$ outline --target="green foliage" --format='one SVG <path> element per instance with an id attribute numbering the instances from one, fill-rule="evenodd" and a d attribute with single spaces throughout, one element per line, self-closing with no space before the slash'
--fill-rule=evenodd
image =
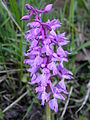
<path id="1" fill-rule="evenodd" d="M 86 43 L 82 44 L 78 47 L 77 48 L 75 51 L 78 52 L 82 49 L 90 46 L 90 42 L 89 39 Z"/>
<path id="2" fill-rule="evenodd" d="M 4 115 L 1 109 L 0 110 L 0 120 L 3 120 Z"/>
<path id="3" fill-rule="evenodd" d="M 88 120 L 84 115 L 80 115 L 78 119 L 79 120 Z"/>
<path id="4" fill-rule="evenodd" d="M 28 115 L 31 110 L 34 103 L 33 101 L 29 107 L 28 107 L 26 112 L 22 119 L 23 120 L 25 120 L 26 116 Z"/>
<path id="5" fill-rule="evenodd" d="M 90 15 L 90 11 L 84 1 L 85 0 L 77 0 L 78 4 L 83 8 L 84 8 L 89 15 Z"/>
<path id="6" fill-rule="evenodd" d="M 13 17 L 14 15 L 16 20 L 20 26 L 21 27 L 20 14 L 19 8 L 17 7 L 19 7 L 17 2 L 15 1 L 17 0 L 13 0 L 13 3 L 12 0 L 9 0 L 10 5 L 11 9 L 12 13 L 13 11 Z"/>
<path id="7" fill-rule="evenodd" d="M 63 120 L 60 116 L 60 119 L 58 120 Z"/>

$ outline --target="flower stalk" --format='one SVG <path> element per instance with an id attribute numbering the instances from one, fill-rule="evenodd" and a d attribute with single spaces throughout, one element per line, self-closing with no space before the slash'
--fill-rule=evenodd
<path id="1" fill-rule="evenodd" d="M 46 104 L 46 120 L 51 120 L 51 111 L 49 106 L 47 102 Z"/>

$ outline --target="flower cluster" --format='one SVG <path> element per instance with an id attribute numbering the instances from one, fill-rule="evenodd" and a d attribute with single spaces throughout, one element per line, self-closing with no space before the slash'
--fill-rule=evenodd
<path id="1" fill-rule="evenodd" d="M 34 16 L 34 21 L 27 24 L 27 27 L 28 25 L 30 29 L 27 31 L 25 37 L 27 41 L 31 41 L 30 42 L 29 50 L 24 54 L 27 58 L 24 61 L 24 63 L 30 65 L 30 68 L 26 70 L 29 72 L 30 72 L 31 80 L 29 83 L 32 85 L 35 84 L 37 84 L 37 86 L 35 90 L 38 95 L 38 100 L 39 98 L 42 102 L 40 103 L 43 105 L 46 103 L 44 102 L 48 102 L 50 108 L 56 112 L 58 111 L 58 106 L 57 99 L 64 100 L 65 100 L 65 97 L 61 93 L 68 94 L 65 84 L 64 79 L 71 79 L 72 77 L 72 73 L 65 68 L 63 64 L 63 62 L 68 62 L 67 55 L 69 54 L 68 52 L 63 50 L 62 46 L 68 44 L 67 38 L 65 37 L 65 33 L 57 34 L 55 33 L 56 28 L 60 28 L 61 27 L 61 23 L 56 19 L 50 21 L 49 19 L 47 22 L 43 22 L 41 18 L 42 13 L 46 13 L 50 12 L 51 8 L 52 8 L 52 4 L 47 5 L 44 9 L 40 10 L 34 8 L 28 4 L 25 4 L 26 8 L 29 12 L 30 13 L 26 15 L 21 18 L 21 20 L 29 20 L 32 15 Z M 57 77 L 61 78 L 59 82 L 54 80 Z"/>

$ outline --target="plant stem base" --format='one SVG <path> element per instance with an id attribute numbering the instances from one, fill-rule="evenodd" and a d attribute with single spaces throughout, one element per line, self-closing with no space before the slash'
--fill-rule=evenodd
<path id="1" fill-rule="evenodd" d="M 46 120 L 51 120 L 51 111 L 49 107 L 48 103 L 46 103 Z"/>

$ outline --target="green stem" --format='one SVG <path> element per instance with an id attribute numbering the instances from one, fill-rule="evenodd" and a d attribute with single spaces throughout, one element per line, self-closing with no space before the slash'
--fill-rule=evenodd
<path id="1" fill-rule="evenodd" d="M 54 120 L 55 113 L 53 111 L 51 116 L 52 120 Z"/>
<path id="2" fill-rule="evenodd" d="M 48 103 L 46 103 L 46 120 L 51 120 L 51 113 Z"/>

